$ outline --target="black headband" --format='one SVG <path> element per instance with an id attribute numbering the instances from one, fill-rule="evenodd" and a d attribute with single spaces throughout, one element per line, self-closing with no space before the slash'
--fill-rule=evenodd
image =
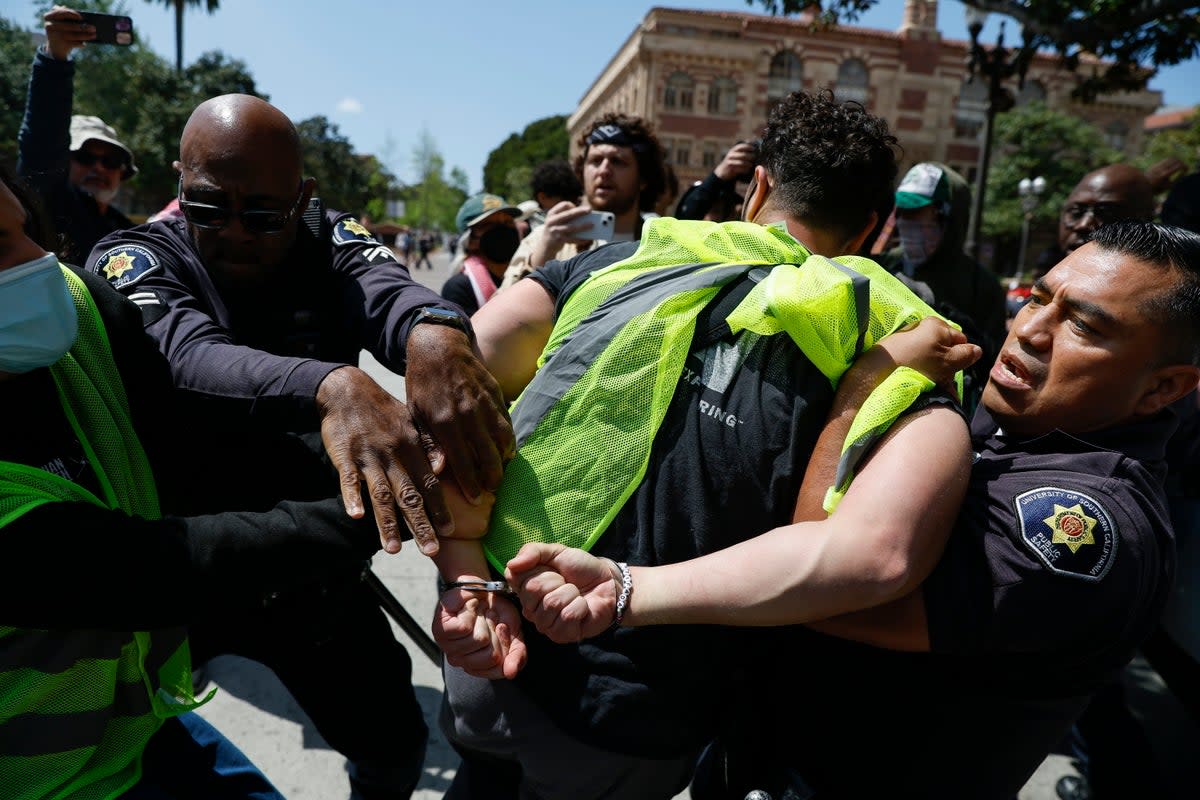
<path id="1" fill-rule="evenodd" d="M 650 144 L 643 138 L 633 138 L 623 129 L 619 126 L 614 124 L 607 124 L 596 127 L 587 137 L 585 142 L 589 145 L 598 144 L 607 144 L 630 147 L 637 153 L 645 152 Z"/>

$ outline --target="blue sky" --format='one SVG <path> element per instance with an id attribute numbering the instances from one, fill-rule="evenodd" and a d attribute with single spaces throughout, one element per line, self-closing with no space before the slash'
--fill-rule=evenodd
<path id="1" fill-rule="evenodd" d="M 207 50 L 219 49 L 246 62 L 261 92 L 296 121 L 322 113 L 336 123 L 358 152 L 377 154 L 402 179 L 412 179 L 411 153 L 422 127 L 430 131 L 449 167 L 460 166 L 468 173 L 472 189 L 480 189 L 486 155 L 507 137 L 537 118 L 569 112 L 652 5 L 740 11 L 753 10 L 740 0 L 692 0 L 688 2 L 521 0 L 509 4 L 476 0 L 321 0 L 224 0 L 214 15 L 190 9 L 185 18 L 185 63 Z M 174 63 L 174 14 L 159 1 L 124 0 L 139 38 Z M 1164 91 L 1167 105 L 1200 104 L 1195 60 L 1160 72 L 1150 87 Z M 886 29 L 900 26 L 903 2 L 883 0 L 857 24 Z M 939 27 L 946 37 L 967 39 L 961 3 L 945 0 L 939 4 Z M 0 14 L 32 28 L 36 23 L 37 0 L 0 0 Z M 993 43 L 999 19 L 993 14 L 981 40 Z"/>

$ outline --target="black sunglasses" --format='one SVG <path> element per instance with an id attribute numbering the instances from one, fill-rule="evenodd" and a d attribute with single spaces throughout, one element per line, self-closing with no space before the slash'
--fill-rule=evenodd
<path id="1" fill-rule="evenodd" d="M 1081 221 L 1090 213 L 1099 224 L 1106 225 L 1129 218 L 1129 212 L 1121 205 L 1114 203 L 1100 203 L 1096 204 L 1074 203 L 1067 206 L 1063 212 L 1063 218 L 1067 223 L 1072 225 Z"/>
<path id="2" fill-rule="evenodd" d="M 71 156 L 74 161 L 85 167 L 90 167 L 98 162 L 106 168 L 112 170 L 127 168 L 127 159 L 121 156 L 106 155 L 102 155 L 83 150 L 72 151 Z"/>
<path id="3" fill-rule="evenodd" d="M 219 230 L 227 227 L 231 219 L 236 215 L 244 228 L 248 233 L 270 235 L 282 232 L 298 209 L 303 197 L 304 186 L 302 181 L 296 200 L 288 211 L 266 210 L 244 210 L 236 213 L 227 208 L 203 203 L 188 201 L 183 198 L 181 177 L 179 181 L 178 198 L 181 210 L 188 223 L 202 229 Z"/>

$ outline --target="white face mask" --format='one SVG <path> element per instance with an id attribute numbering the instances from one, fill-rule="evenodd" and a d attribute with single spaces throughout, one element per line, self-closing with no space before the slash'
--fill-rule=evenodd
<path id="1" fill-rule="evenodd" d="M 914 269 L 928 261 L 937 251 L 942 243 L 943 233 L 941 225 L 935 222 L 898 219 L 896 224 L 899 235 L 905 272 L 911 277 Z"/>
<path id="2" fill-rule="evenodd" d="M 48 253 L 43 257 L 18 266 L 0 271 L 0 372 L 23 373 L 53 364 L 71 349 L 77 336 L 78 322 L 76 307 L 56 256 Z"/>

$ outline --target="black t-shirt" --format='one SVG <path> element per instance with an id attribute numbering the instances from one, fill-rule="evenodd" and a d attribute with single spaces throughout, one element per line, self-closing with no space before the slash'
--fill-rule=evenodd
<path id="1" fill-rule="evenodd" d="M 441 296 L 446 300 L 456 305 L 469 315 L 473 315 L 480 307 L 469 277 L 465 271 L 461 271 L 447 279 L 441 290 Z M 503 276 L 497 276 L 488 270 L 488 274 L 497 288 L 502 282 Z"/>
<path id="2" fill-rule="evenodd" d="M 678 386 L 653 445 L 646 476 L 591 552 L 640 566 L 676 563 L 732 545 L 790 521 L 807 461 L 828 413 L 833 393 L 829 382 L 787 336 L 762 337 L 746 331 L 732 336 L 722 321 L 723 293 L 697 321 L 697 331 Z M 715 710 L 739 658 L 727 645 L 727 629 L 714 626 L 673 626 L 618 629 L 577 645 L 554 645 L 527 626 L 530 659 L 518 681 L 570 733 L 605 749 L 654 757 L 677 756 L 703 744 L 714 732 Z M 555 298 L 557 310 L 592 271 L 630 256 L 638 244 L 618 243 L 585 253 L 565 262 L 553 261 L 530 275 Z M 736 293 L 742 281 L 726 290 Z"/>

